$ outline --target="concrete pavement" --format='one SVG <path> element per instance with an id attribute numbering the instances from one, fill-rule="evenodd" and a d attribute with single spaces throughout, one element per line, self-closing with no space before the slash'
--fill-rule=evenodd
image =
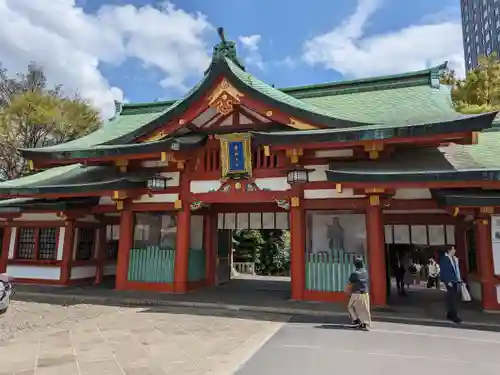
<path id="1" fill-rule="evenodd" d="M 420 375 L 424 373 L 463 375 L 500 373 L 500 334 L 494 331 L 476 330 L 457 327 L 434 327 L 397 323 L 376 323 L 370 332 L 355 331 L 344 326 L 345 319 L 334 319 L 326 323 L 321 319 L 300 321 L 296 319 L 284 325 L 235 375 L 268 375 L 280 373 L 290 375 L 312 374 L 317 375 L 343 374 L 398 375 Z"/>

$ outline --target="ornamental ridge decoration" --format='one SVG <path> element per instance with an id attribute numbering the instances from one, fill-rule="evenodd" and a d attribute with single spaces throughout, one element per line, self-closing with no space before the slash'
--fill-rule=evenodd
<path id="1" fill-rule="evenodd" d="M 244 95 L 230 84 L 227 79 L 224 78 L 221 83 L 217 86 L 208 98 L 209 102 L 209 106 L 215 108 L 218 113 L 222 115 L 227 115 L 233 111 L 235 105 L 241 102 L 240 98 L 244 96 Z"/>

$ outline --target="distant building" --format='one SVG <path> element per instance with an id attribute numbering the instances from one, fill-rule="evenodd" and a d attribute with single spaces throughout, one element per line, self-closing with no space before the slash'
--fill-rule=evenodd
<path id="1" fill-rule="evenodd" d="M 488 55 L 495 51 L 500 57 L 500 0 L 461 0 L 461 7 L 463 34 L 465 65 L 467 70 L 471 70 L 477 66 L 479 56 L 484 55 Z"/>

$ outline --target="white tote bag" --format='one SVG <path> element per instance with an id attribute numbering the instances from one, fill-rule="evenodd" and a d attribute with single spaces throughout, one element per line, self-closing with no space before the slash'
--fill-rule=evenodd
<path id="1" fill-rule="evenodd" d="M 463 302 L 469 302 L 471 301 L 471 297 L 469 292 L 468 291 L 467 287 L 465 283 L 461 283 L 460 287 L 461 297 L 461 298 Z"/>

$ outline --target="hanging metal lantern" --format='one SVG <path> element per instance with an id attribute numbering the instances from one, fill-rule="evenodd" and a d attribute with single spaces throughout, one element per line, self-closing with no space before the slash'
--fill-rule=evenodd
<path id="1" fill-rule="evenodd" d="M 149 190 L 157 191 L 161 190 L 165 190 L 167 187 L 167 178 L 160 175 L 156 175 L 151 177 L 147 180 L 147 186 Z"/>
<path id="2" fill-rule="evenodd" d="M 295 166 L 294 168 L 288 171 L 287 172 L 287 180 L 288 184 L 292 185 L 295 184 L 304 184 L 309 182 L 309 173 L 313 171 L 313 169 L 307 169 L 301 166 Z"/>

